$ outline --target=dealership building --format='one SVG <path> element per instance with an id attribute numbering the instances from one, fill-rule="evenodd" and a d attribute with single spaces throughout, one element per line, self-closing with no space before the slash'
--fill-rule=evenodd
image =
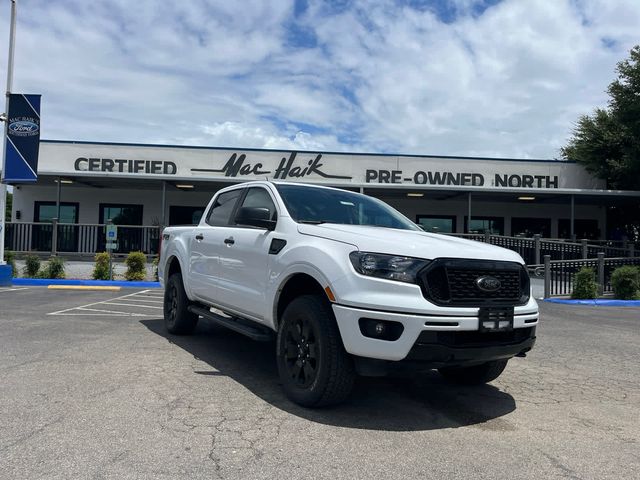
<path id="1" fill-rule="evenodd" d="M 8 240 L 14 250 L 35 250 L 33 232 L 17 228 L 23 223 L 46 223 L 57 217 L 60 223 L 76 225 L 66 242 L 66 249 L 89 253 L 102 247 L 99 240 L 82 238 L 91 228 L 112 221 L 117 224 L 144 227 L 192 224 L 198 221 L 212 195 L 229 184 L 256 179 L 313 183 L 359 191 L 383 200 L 429 231 L 448 233 L 490 232 L 501 235 L 604 239 L 612 235 L 608 217 L 612 209 L 639 208 L 640 192 L 606 190 L 604 182 L 592 176 L 581 166 L 572 161 L 326 152 L 133 144 L 41 140 L 37 183 L 15 186 L 12 213 L 13 237 Z"/>

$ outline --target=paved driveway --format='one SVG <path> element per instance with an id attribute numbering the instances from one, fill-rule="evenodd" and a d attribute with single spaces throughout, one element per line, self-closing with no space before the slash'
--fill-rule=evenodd
<path id="1" fill-rule="evenodd" d="M 490 386 L 462 388 L 447 384 L 436 374 L 410 379 L 361 379 L 349 404 L 330 409 L 308 411 L 289 402 L 283 395 L 277 381 L 273 344 L 259 344 L 202 321 L 193 337 L 169 337 L 162 327 L 159 291 L 86 292 L 33 289 L 0 289 L 0 478 L 315 478 L 438 478 L 510 479 L 531 478 L 640 478 L 640 309 L 619 309 L 543 304 L 537 347 L 524 359 L 513 359 L 502 376 Z"/>

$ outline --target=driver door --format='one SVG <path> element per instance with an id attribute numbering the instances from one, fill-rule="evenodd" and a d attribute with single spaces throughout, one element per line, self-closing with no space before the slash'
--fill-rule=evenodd
<path id="1" fill-rule="evenodd" d="M 238 312 L 258 320 L 263 320 L 266 312 L 265 301 L 265 295 L 268 279 L 269 247 L 274 235 L 273 231 L 257 227 L 238 225 L 236 219 L 232 219 L 231 224 L 225 228 L 225 236 L 219 257 L 219 270 L 218 295 L 220 303 Z M 253 207 L 268 208 L 271 220 L 277 220 L 278 214 L 275 204 L 269 191 L 265 188 L 256 186 L 248 188 L 238 207 L 236 213 L 243 207 Z"/>

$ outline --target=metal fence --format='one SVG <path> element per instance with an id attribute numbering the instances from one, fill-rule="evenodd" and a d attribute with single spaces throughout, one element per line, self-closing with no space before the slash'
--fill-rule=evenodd
<path id="1" fill-rule="evenodd" d="M 599 253 L 604 253 L 606 258 L 635 257 L 636 249 L 634 243 L 618 242 L 603 242 L 591 243 L 587 239 L 576 242 L 558 240 L 544 239 L 537 235 L 532 238 L 513 237 L 483 234 L 450 234 L 450 235 L 496 245 L 515 251 L 522 256 L 526 264 L 531 265 L 540 264 L 545 255 L 549 255 L 552 260 L 571 260 L 596 258 Z"/>
<path id="2" fill-rule="evenodd" d="M 105 224 L 64 224 L 55 222 L 51 223 L 10 222 L 6 224 L 5 248 L 18 252 L 33 252 L 89 254 L 94 254 L 105 250 Z M 574 242 L 546 239 L 536 236 L 532 238 L 514 237 L 483 234 L 448 234 L 450 235 L 500 246 L 515 251 L 522 256 L 527 265 L 539 265 L 546 254 L 553 260 L 573 260 L 595 258 L 598 253 L 603 253 L 608 258 L 633 257 L 638 250 L 633 243 L 622 242 L 586 241 Z M 161 226 L 143 226 L 121 225 L 118 228 L 118 248 L 114 253 L 127 253 L 131 251 L 141 251 L 149 255 L 158 254 Z"/>
<path id="3" fill-rule="evenodd" d="M 560 296 L 569 295 L 573 292 L 575 274 L 583 267 L 587 267 L 593 269 L 596 274 L 599 295 L 612 292 L 611 279 L 614 270 L 619 267 L 627 265 L 631 265 L 640 266 L 640 257 L 605 258 L 604 254 L 600 253 L 595 259 L 561 260 L 551 260 L 550 256 L 544 256 L 544 264 L 536 265 L 530 265 L 529 270 L 535 276 L 540 277 L 544 277 L 544 297 L 547 298 L 554 296 Z"/>
<path id="4" fill-rule="evenodd" d="M 6 224 L 6 230 L 5 241 L 6 249 L 18 252 L 38 252 L 55 254 L 59 253 L 92 254 L 105 251 L 105 224 L 80 224 L 11 222 Z M 155 226 L 142 226 L 120 225 L 118 229 L 118 247 L 113 253 L 128 253 L 132 251 L 141 251 L 149 255 L 158 254 L 161 227 Z"/>

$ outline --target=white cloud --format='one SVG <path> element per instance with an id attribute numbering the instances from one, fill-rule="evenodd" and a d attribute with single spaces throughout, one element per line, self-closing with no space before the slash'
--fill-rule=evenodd
<path id="1" fill-rule="evenodd" d="M 151 143 L 194 143 L 220 146 L 344 150 L 517 157 L 556 157 L 578 116 L 606 103 L 606 87 L 614 77 L 615 63 L 626 57 L 637 38 L 640 10 L 638 0 L 529 0 L 507 0 L 489 7 L 476 0 L 457 0 L 447 7 L 456 15 L 441 19 L 430 1 L 412 9 L 410 1 L 373 0 L 335 4 L 312 0 L 304 13 L 295 18 L 293 1 L 274 0 L 157 2 L 151 0 L 65 1 L 24 0 L 20 2 L 14 91 L 43 92 L 43 137 L 48 138 Z M 8 38 L 8 1 L 0 7 L 0 39 Z M 6 50 L 1 49 L 0 65 L 6 65 Z"/>

